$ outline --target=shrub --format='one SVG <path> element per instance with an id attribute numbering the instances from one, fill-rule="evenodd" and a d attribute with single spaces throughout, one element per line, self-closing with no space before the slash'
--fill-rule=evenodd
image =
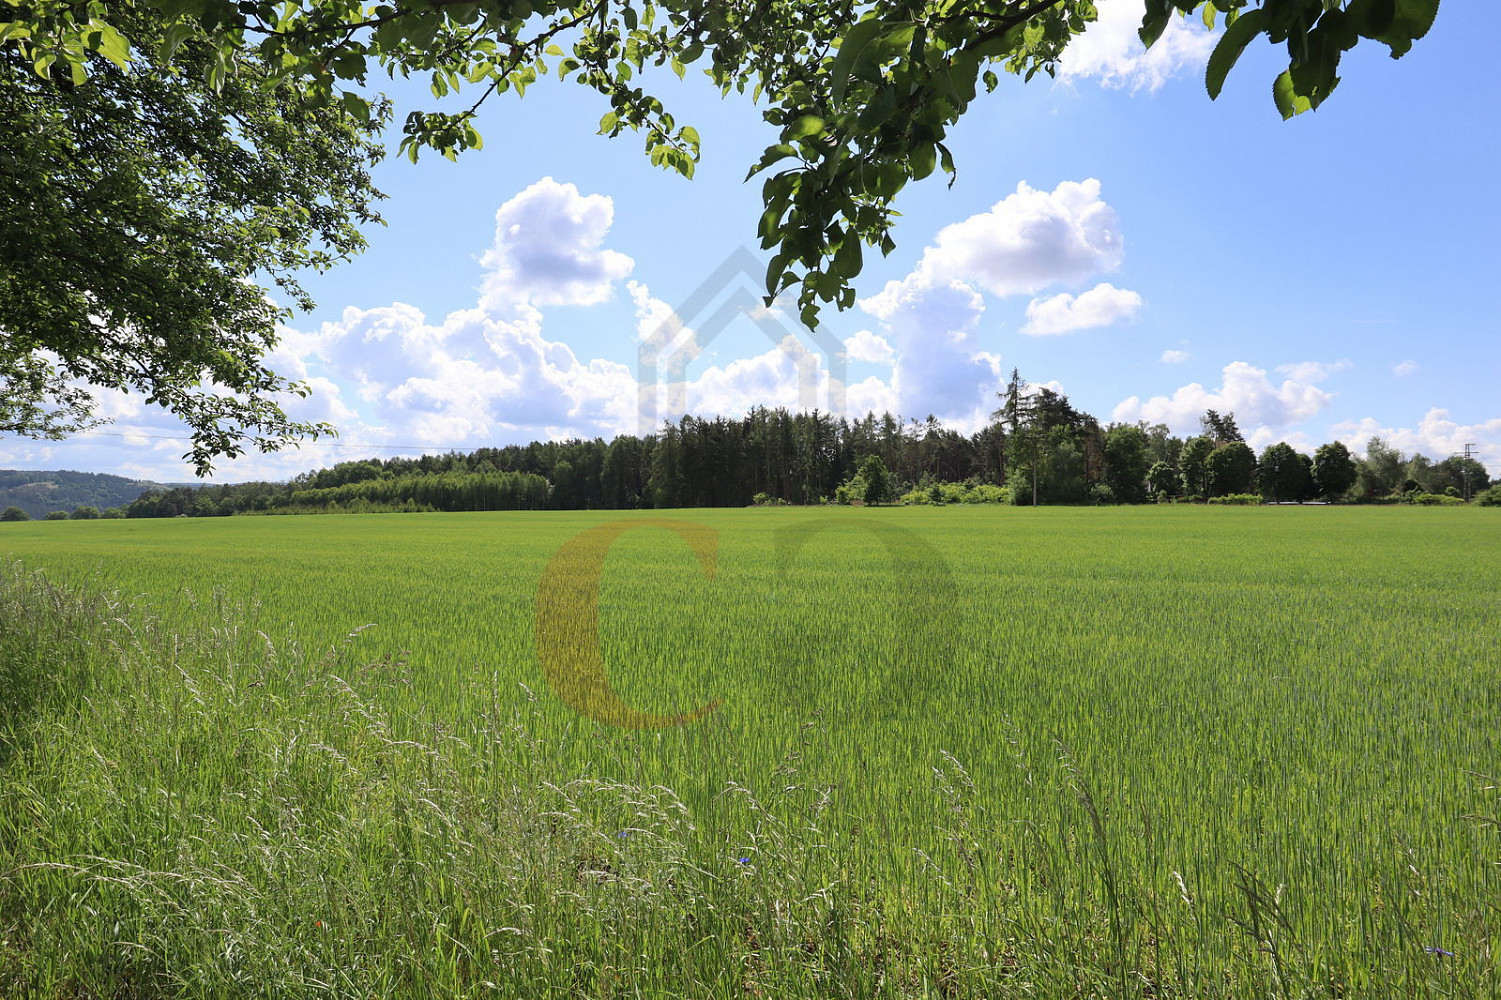
<path id="1" fill-rule="evenodd" d="M 1448 495 L 1423 492 L 1412 492 L 1407 494 L 1402 498 L 1405 503 L 1425 506 L 1456 505 L 1463 505 L 1465 501 L 1460 497 Z"/>
<path id="2" fill-rule="evenodd" d="M 1210 498 L 1208 502 L 1212 504 L 1223 505 L 1260 505 L 1264 500 L 1260 495 L 1251 493 L 1235 493 Z"/>
<path id="3" fill-rule="evenodd" d="M 1475 499 L 1479 506 L 1501 506 L 1501 483 L 1478 494 Z"/>
<path id="4" fill-rule="evenodd" d="M 963 483 L 931 483 L 924 487 L 915 488 L 899 498 L 897 502 L 906 505 L 988 504 L 1008 504 L 1012 502 L 1011 490 L 1007 487 L 970 481 Z"/>

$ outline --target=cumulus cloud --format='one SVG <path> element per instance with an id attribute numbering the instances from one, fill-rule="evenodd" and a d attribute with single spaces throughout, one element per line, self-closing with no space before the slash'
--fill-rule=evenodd
<path id="1" fill-rule="evenodd" d="M 923 416 L 931 413 L 960 427 L 978 427 L 985 422 L 1001 380 L 999 356 L 980 348 L 976 329 L 985 310 L 984 292 L 997 297 L 1034 295 L 1054 285 L 1075 285 L 1121 266 L 1123 243 L 1115 210 L 1101 198 L 1101 182 L 1093 178 L 1061 183 L 1051 191 L 1037 190 L 1024 183 L 985 212 L 941 229 L 911 272 L 858 303 L 862 309 L 882 322 L 884 340 L 891 345 L 896 359 L 892 386 L 902 413 Z M 1105 285 L 1077 296 L 1067 295 L 1034 304 L 1029 332 L 1056 332 L 1119 319 L 1139 308 L 1140 296 Z"/>
<path id="2" fill-rule="evenodd" d="M 1185 362 L 1190 359 L 1190 354 L 1184 351 L 1173 349 L 1165 349 L 1158 359 L 1160 363 L 1169 364 L 1179 364 Z"/>
<path id="3" fill-rule="evenodd" d="M 894 362 L 895 352 L 891 344 L 884 338 L 868 330 L 862 330 L 843 341 L 847 357 L 851 360 L 875 364 L 889 365 Z"/>
<path id="4" fill-rule="evenodd" d="M 889 284 L 878 303 L 868 308 L 881 319 L 890 337 L 896 358 L 892 385 L 898 403 L 892 411 L 915 416 L 934 415 L 957 426 L 969 426 L 980 420 L 1000 381 L 999 358 L 980 349 L 975 331 L 986 306 L 980 293 L 962 281 L 950 280 L 932 287 L 913 282 Z"/>
<path id="5" fill-rule="evenodd" d="M 1335 423 L 1331 429 L 1336 436 L 1354 451 L 1363 454 L 1370 438 L 1379 437 L 1405 453 L 1421 453 L 1436 460 L 1463 453 L 1466 444 L 1474 444 L 1478 450 L 1478 457 L 1493 477 L 1501 474 L 1501 417 L 1471 424 L 1461 424 L 1451 419 L 1447 408 L 1430 408 L 1414 428 L 1387 426 L 1372 418 Z"/>
<path id="6" fill-rule="evenodd" d="M 1300 452 L 1312 456 L 1323 442 L 1314 440 L 1306 432 L 1281 429 L 1262 426 L 1253 429 L 1245 435 L 1247 444 L 1259 453 L 1270 445 L 1277 443 L 1285 443 Z"/>
<path id="7" fill-rule="evenodd" d="M 589 305 L 605 301 L 612 295 L 615 282 L 628 275 L 635 264 L 630 256 L 601 246 L 613 220 L 613 200 L 601 194 L 582 196 L 575 185 L 544 177 L 504 203 L 496 213 L 495 241 L 479 262 L 488 272 L 482 288 L 481 306 L 502 311 L 521 301 L 534 306 L 563 305 Z"/>
<path id="8" fill-rule="evenodd" d="M 1199 420 L 1207 409 L 1234 413 L 1242 427 L 1266 426 L 1276 428 L 1298 423 L 1326 410 L 1333 398 L 1331 394 L 1310 383 L 1289 378 L 1277 386 L 1268 378 L 1265 370 L 1239 361 L 1224 366 L 1221 386 L 1210 390 L 1197 382 L 1178 388 L 1171 396 L 1156 396 L 1144 401 L 1134 395 L 1114 407 L 1113 419 L 1122 422 L 1146 421 L 1165 424 L 1177 433 L 1196 433 Z"/>
<path id="9" fill-rule="evenodd" d="M 1120 321 L 1135 318 L 1142 304 L 1141 296 L 1133 291 L 1120 289 L 1106 282 L 1076 296 L 1064 292 L 1046 299 L 1033 299 L 1026 308 L 1027 324 L 1022 328 L 1021 333 L 1036 336 L 1060 335 L 1078 330 L 1109 326 Z"/>
<path id="10" fill-rule="evenodd" d="M 1391 367 L 1395 375 L 1400 378 L 1408 377 L 1419 371 L 1420 366 L 1415 360 L 1407 359 Z"/>
<path id="11" fill-rule="evenodd" d="M 1059 76 L 1063 79 L 1098 79 L 1104 86 L 1122 89 L 1156 91 L 1170 79 L 1181 74 L 1196 72 L 1204 66 L 1218 38 L 1217 33 L 1206 30 L 1197 18 L 1172 17 L 1163 33 L 1149 50 L 1143 45 L 1137 33 L 1143 16 L 1142 0 L 1097 0 L 1098 20 L 1069 44 L 1059 64 Z"/>
<path id="12" fill-rule="evenodd" d="M 910 274 L 901 280 L 889 282 L 881 293 L 861 301 L 861 308 L 882 319 L 921 291 L 960 282 L 1001 297 L 1036 293 L 1054 284 L 1072 284 L 1119 267 L 1124 250 L 1116 211 L 1100 198 L 1101 183 L 1092 177 L 1081 182 L 1062 182 L 1051 192 L 1035 190 L 1025 183 L 986 212 L 943 228 Z"/>

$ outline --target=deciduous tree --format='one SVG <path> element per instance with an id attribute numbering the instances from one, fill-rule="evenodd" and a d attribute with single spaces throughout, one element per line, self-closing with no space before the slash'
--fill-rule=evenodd
<path id="1" fill-rule="evenodd" d="M 1118 425 L 1108 429 L 1104 436 L 1104 454 L 1106 465 L 1106 481 L 1117 501 L 1127 503 L 1141 502 L 1145 497 L 1148 472 L 1151 467 L 1148 437 L 1140 427 L 1133 425 Z"/>
<path id="2" fill-rule="evenodd" d="M 1307 469 L 1301 460 L 1298 452 L 1285 442 L 1279 442 L 1268 446 L 1257 464 L 1256 481 L 1259 491 L 1264 498 L 1273 501 L 1302 501 L 1310 488 Z"/>
<path id="3" fill-rule="evenodd" d="M 250 52 L 211 86 L 204 77 L 221 59 L 220 39 L 148 8 L 94 4 L 100 19 L 77 59 L 42 48 L 39 37 L 17 37 L 18 23 L 0 27 L 0 118 L 0 293 L 0 431 L 55 438 L 95 422 L 91 386 L 137 392 L 184 419 L 192 433 L 191 461 L 204 474 L 215 458 L 327 432 L 329 427 L 288 418 L 283 404 L 308 390 L 270 370 L 263 361 L 289 311 L 269 298 L 268 287 L 299 308 L 312 306 L 298 282 L 298 272 L 345 260 L 365 246 L 358 226 L 377 219 L 368 167 L 381 153 L 374 140 L 383 113 L 378 105 L 366 120 L 325 102 L 300 79 L 282 80 Z M 128 31 L 141 50 L 128 60 L 119 33 Z"/>
<path id="4" fill-rule="evenodd" d="M 1203 497 L 1208 495 L 1209 489 L 1207 477 L 1207 460 L 1214 450 L 1214 444 L 1209 438 L 1201 436 L 1190 439 L 1185 443 L 1180 458 L 1179 465 L 1184 491 L 1189 494 Z"/>
<path id="5" fill-rule="evenodd" d="M 1357 476 L 1356 464 L 1347 446 L 1340 442 L 1331 442 L 1319 447 L 1315 453 L 1313 471 L 1315 487 L 1318 495 L 1328 500 L 1337 500 L 1344 496 L 1355 483 Z"/>
<path id="6" fill-rule="evenodd" d="M 1257 469 L 1256 458 L 1250 447 L 1243 442 L 1235 441 L 1215 449 L 1205 461 L 1205 478 L 1209 495 L 1217 496 L 1252 492 Z"/>

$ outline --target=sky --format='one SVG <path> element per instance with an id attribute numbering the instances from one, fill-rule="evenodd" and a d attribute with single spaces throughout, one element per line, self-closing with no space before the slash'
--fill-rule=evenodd
<path id="1" fill-rule="evenodd" d="M 693 181 L 652 167 L 631 132 L 611 140 L 594 133 L 606 102 L 585 88 L 551 81 L 486 104 L 478 121 L 486 144 L 451 163 L 429 153 L 415 165 L 393 154 L 375 170 L 386 224 L 368 229 L 369 249 L 351 263 L 304 281 L 319 306 L 288 321 L 270 366 L 313 387 L 310 397 L 287 401 L 294 417 L 334 422 L 339 439 L 217 463 L 214 482 L 277 479 L 343 461 L 551 439 L 642 433 L 684 413 L 738 415 L 756 405 L 937 418 L 966 432 L 984 425 L 1012 368 L 1105 421 L 1151 421 L 1191 435 L 1206 408 L 1232 412 L 1255 448 L 1281 440 L 1307 452 L 1336 439 L 1361 452 L 1372 435 L 1439 460 L 1473 443 L 1493 476 L 1501 476 L 1501 353 L 1496 304 L 1501 210 L 1492 179 L 1501 149 L 1501 95 L 1484 35 L 1463 19 L 1468 0 L 1444 4 L 1432 32 L 1399 61 L 1371 42 L 1346 55 L 1339 88 L 1319 110 L 1284 123 L 1270 98 L 1280 50 L 1262 41 L 1246 50 L 1217 101 L 1206 96 L 1202 69 L 1215 38 L 1195 20 L 1175 23 L 1149 52 L 1134 38 L 1141 0 L 1101 0 L 1099 22 L 1072 45 L 1056 79 L 1010 80 L 978 99 L 950 136 L 959 174 L 951 187 L 939 173 L 901 193 L 891 256 L 868 252 L 852 310 L 826 309 L 816 332 L 798 326 L 795 309 L 762 306 L 759 179 L 745 183 L 746 170 L 777 137 L 747 98 L 722 99 L 704 78 L 650 78 L 671 113 L 703 135 L 703 157 Z M 137 397 L 100 393 L 109 425 L 60 443 L 0 435 L 0 468 L 73 469 L 173 482 L 193 480 L 182 424 Z M 401 108 L 442 105 L 406 81 L 389 89 Z"/>

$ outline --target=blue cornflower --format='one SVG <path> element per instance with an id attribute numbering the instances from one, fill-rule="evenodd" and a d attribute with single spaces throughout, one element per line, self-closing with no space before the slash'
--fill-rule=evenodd
<path id="1" fill-rule="evenodd" d="M 632 831 L 627 829 L 619 831 L 616 835 L 617 839 L 625 839 L 630 836 Z"/>
<path id="2" fill-rule="evenodd" d="M 747 856 L 744 856 L 737 858 L 737 862 L 741 864 L 747 864 L 751 862 L 751 858 Z"/>
<path id="3" fill-rule="evenodd" d="M 1442 957 L 1454 957 L 1455 953 L 1452 952 L 1439 947 L 1427 947 L 1425 950 L 1430 953 Z"/>

